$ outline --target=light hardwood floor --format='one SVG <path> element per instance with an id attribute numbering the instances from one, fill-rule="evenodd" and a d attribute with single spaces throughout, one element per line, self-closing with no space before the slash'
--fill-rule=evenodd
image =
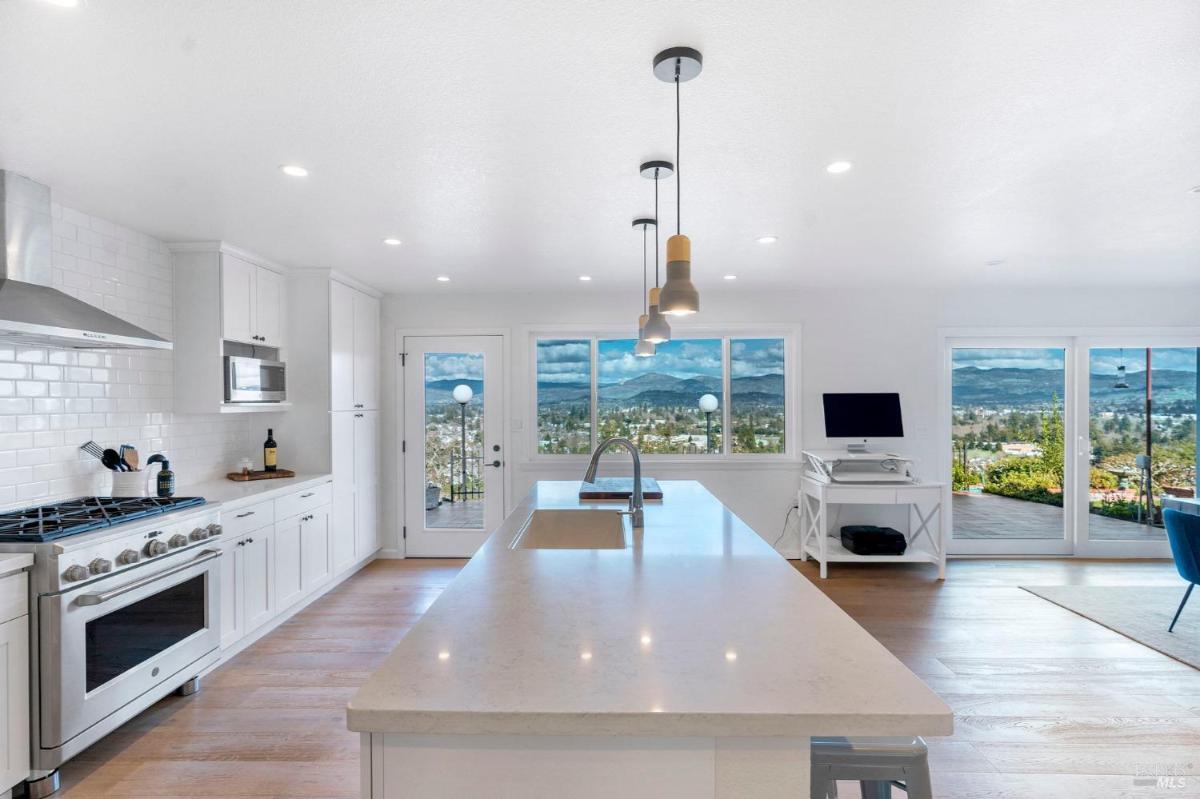
<path id="1" fill-rule="evenodd" d="M 951 561 L 948 581 L 939 584 L 928 566 L 833 566 L 830 580 L 819 581 L 812 563 L 797 567 L 933 687 L 956 710 L 956 735 L 930 741 L 935 793 L 941 799 L 1055 798 L 1076 799 L 1200 797 L 1200 673 L 1019 589 L 1034 584 L 1178 585 L 1178 579 L 1167 562 Z M 358 684 L 372 671 L 455 575 L 462 561 L 377 561 L 215 672 L 193 698 L 168 698 L 66 765 L 62 799 L 86 797 L 358 797 L 358 738 L 345 729 L 344 706 Z M 1175 774 L 1174 786 L 1158 786 L 1155 777 Z M 850 785 L 842 796 L 857 796 Z"/>

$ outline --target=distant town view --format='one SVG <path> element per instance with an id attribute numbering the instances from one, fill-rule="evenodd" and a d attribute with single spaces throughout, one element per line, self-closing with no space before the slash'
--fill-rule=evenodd
<path id="1" fill-rule="evenodd" d="M 1088 500 L 1090 512 L 1105 519 L 1161 525 L 1160 495 L 1194 496 L 1196 487 L 1197 348 L 1150 349 L 1150 372 L 1146 372 L 1146 348 L 1114 349 L 1090 349 L 1087 433 L 1090 439 Z M 1065 354 L 1063 349 L 955 349 L 953 353 L 953 489 L 961 493 L 977 492 L 1059 507 L 1063 506 L 1063 475 L 1066 449 L 1064 418 Z M 1120 538 L 1120 528 L 1097 521 L 1093 530 L 1108 530 L 1107 537 Z M 1147 374 L 1150 378 L 1151 416 L 1146 420 Z M 1148 433 L 1151 447 L 1148 473 L 1144 468 Z"/>
<path id="2" fill-rule="evenodd" d="M 598 340 L 595 378 L 597 439 L 622 435 L 634 441 L 644 453 L 700 455 L 723 452 L 724 364 L 722 339 L 683 339 L 660 344 L 654 357 L 640 358 L 633 355 L 634 339 Z M 786 449 L 785 356 L 783 339 L 734 339 L 730 341 L 730 451 L 734 453 L 783 453 Z M 586 454 L 592 448 L 591 407 L 593 372 L 590 340 L 540 340 L 537 345 L 537 398 L 538 452 L 545 454 Z M 718 397 L 718 409 L 708 417 L 699 407 L 699 399 L 707 393 Z"/>
<path id="3" fill-rule="evenodd" d="M 482 482 L 480 472 L 483 442 L 484 359 L 479 353 L 426 353 L 425 358 L 425 458 L 427 527 L 477 527 L 474 517 L 469 519 L 440 510 L 446 502 L 454 499 L 456 503 L 477 502 L 482 499 Z M 472 397 L 465 407 L 454 399 L 453 390 L 460 385 L 467 385 L 472 391 Z M 464 483 L 462 455 L 465 410 L 466 475 Z"/>

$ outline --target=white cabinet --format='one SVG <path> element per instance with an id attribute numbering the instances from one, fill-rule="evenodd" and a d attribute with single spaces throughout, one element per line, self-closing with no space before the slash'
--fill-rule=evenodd
<path id="1" fill-rule="evenodd" d="M 335 571 L 339 571 L 380 548 L 380 537 L 378 513 L 379 495 L 379 424 L 378 411 L 332 412 L 333 462 L 334 489 L 331 523 Z"/>
<path id="2" fill-rule="evenodd" d="M 247 533 L 238 538 L 232 538 L 223 544 L 221 563 L 221 596 L 222 648 L 233 644 L 271 619 L 275 612 L 273 546 L 274 530 L 268 526 Z"/>
<path id="3" fill-rule="evenodd" d="M 275 604 L 278 611 L 283 611 L 295 604 L 305 593 L 303 578 L 303 559 L 301 535 L 301 516 L 293 516 L 275 523 L 274 532 Z"/>
<path id="4" fill-rule="evenodd" d="M 330 355 L 331 407 L 333 411 L 352 410 L 376 410 L 378 405 L 379 384 L 378 380 L 380 341 L 380 305 L 378 299 L 336 281 L 330 281 Z"/>
<path id="5" fill-rule="evenodd" d="M 282 346 L 283 292 L 283 277 L 275 271 L 228 253 L 221 253 L 222 336 L 226 340 L 278 348 Z"/>
<path id="6" fill-rule="evenodd" d="M 0 662 L 0 794 L 6 795 L 6 791 L 29 776 L 30 750 L 29 617 L 27 613 L 27 591 L 24 572 L 0 579 L 0 611 L 9 611 L 0 616 Z"/>
<path id="7" fill-rule="evenodd" d="M 330 524 L 335 572 L 340 573 L 355 562 L 356 543 L 355 522 L 357 514 L 355 506 L 356 500 L 354 474 L 355 451 L 354 446 L 354 426 L 355 414 L 350 412 L 335 412 L 330 414 L 332 446 L 331 453 L 333 482 L 333 498 Z"/>
<path id="8" fill-rule="evenodd" d="M 328 583 L 334 577 L 332 543 L 330 536 L 330 505 L 324 505 L 300 518 L 302 581 L 303 592 L 306 594 Z"/>

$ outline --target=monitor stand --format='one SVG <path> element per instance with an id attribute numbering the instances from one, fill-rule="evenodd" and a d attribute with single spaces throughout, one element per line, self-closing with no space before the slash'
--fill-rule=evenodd
<path id="1" fill-rule="evenodd" d="M 857 442 L 849 443 L 846 446 L 846 451 L 850 453 L 859 454 L 868 452 L 867 441 L 864 439 L 861 443 Z"/>

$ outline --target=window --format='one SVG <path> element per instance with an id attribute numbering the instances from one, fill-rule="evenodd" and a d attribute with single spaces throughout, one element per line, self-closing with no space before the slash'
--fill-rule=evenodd
<path id="1" fill-rule="evenodd" d="M 586 454 L 591 452 L 591 392 L 592 376 L 590 339 L 578 340 L 538 340 L 536 350 L 536 377 L 538 452 L 542 454 Z"/>
<path id="2" fill-rule="evenodd" d="M 730 423 L 732 432 L 731 449 L 733 453 L 782 453 L 786 451 L 785 350 L 783 338 L 735 339 L 730 342 Z"/>
<path id="3" fill-rule="evenodd" d="M 645 454 L 700 457 L 725 455 L 784 454 L 788 451 L 785 338 L 702 337 L 678 339 L 659 345 L 654 357 L 643 358 L 633 355 L 635 339 L 582 338 L 540 338 L 535 341 L 537 453 L 545 455 L 588 454 L 599 440 L 617 435 L 631 438 Z"/>

